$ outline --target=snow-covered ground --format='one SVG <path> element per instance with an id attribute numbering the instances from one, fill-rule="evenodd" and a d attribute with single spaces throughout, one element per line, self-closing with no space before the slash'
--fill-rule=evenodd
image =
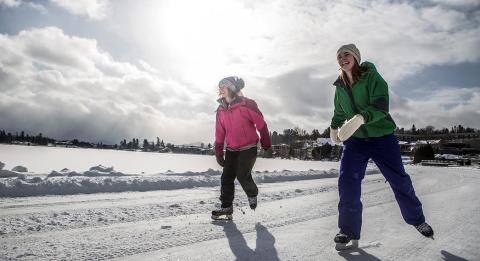
<path id="1" fill-rule="evenodd" d="M 360 250 L 340 253 L 334 250 L 332 239 L 337 231 L 337 214 L 338 192 L 337 188 L 338 162 L 308 162 L 268 160 L 269 168 L 256 170 L 254 174 L 260 188 L 259 207 L 255 212 L 248 209 L 246 197 L 237 183 L 236 192 L 234 221 L 225 223 L 211 222 L 209 213 L 218 203 L 220 174 L 213 160 L 207 165 L 210 156 L 197 156 L 204 159 L 196 161 L 189 155 L 173 155 L 166 161 L 160 154 L 131 152 L 125 155 L 112 151 L 42 148 L 44 167 L 38 159 L 30 156 L 38 152 L 20 149 L 25 153 L 13 157 L 10 148 L 17 150 L 19 146 L 0 147 L 0 161 L 6 163 L 4 169 L 10 170 L 17 165 L 26 167 L 31 172 L 12 172 L 25 176 L 0 178 L 0 194 L 5 193 L 0 199 L 0 260 L 72 260 L 117 258 L 124 260 L 480 260 L 480 170 L 472 168 L 445 168 L 418 166 L 407 166 L 407 171 L 412 177 L 418 196 L 422 200 L 427 220 L 435 229 L 435 240 L 423 238 L 414 228 L 404 223 L 392 192 L 374 166 L 370 166 L 363 184 L 364 221 Z M 122 160 L 145 163 L 149 169 L 119 167 Z M 81 165 L 70 158 L 70 152 L 76 156 L 82 153 L 97 154 L 95 160 L 77 159 Z M 97 193 L 108 187 L 121 188 L 120 192 Z M 28 196 L 37 186 L 41 188 L 39 196 Z M 176 160 L 183 163 L 190 162 L 190 168 L 181 165 L 175 170 Z M 99 164 L 114 166 L 114 169 L 95 167 Z M 16 190 L 23 197 L 12 197 Z M 316 164 L 302 169 L 301 164 Z M 154 167 L 157 162 L 161 162 L 158 169 Z M 48 177 L 54 169 L 57 173 Z"/>
<path id="2" fill-rule="evenodd" d="M 77 171 L 85 171 L 95 165 L 114 166 L 117 171 L 127 174 L 146 174 L 144 175 L 163 173 L 169 171 L 177 172 L 198 171 L 205 171 L 211 168 L 215 170 L 221 170 L 217 164 L 214 156 L 163 153 L 137 152 L 109 150 L 32 146 L 24 146 L 0 144 L 0 161 L 5 163 L 5 169 L 10 169 L 18 165 L 29 167 L 28 170 L 37 173 L 49 173 L 53 170 L 57 171 L 66 168 Z M 323 169 L 328 165 L 328 169 L 339 167 L 335 162 L 325 162 L 292 160 L 270 159 L 258 158 L 254 169 L 258 171 L 272 170 L 298 170 Z"/>

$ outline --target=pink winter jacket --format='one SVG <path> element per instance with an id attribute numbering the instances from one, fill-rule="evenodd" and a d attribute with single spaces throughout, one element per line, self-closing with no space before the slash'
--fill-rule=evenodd
<path id="1" fill-rule="evenodd" d="M 256 145 L 259 140 L 256 129 L 258 129 L 261 138 L 260 139 L 261 145 L 263 149 L 267 149 L 271 147 L 271 142 L 267 125 L 263 118 L 263 116 L 254 100 L 249 99 L 245 97 L 240 96 L 229 105 L 225 103 L 223 99 L 219 99 L 220 105 L 217 110 L 216 118 L 215 145 L 215 152 L 216 156 L 223 156 L 224 143 L 226 140 L 227 148 L 233 150 L 240 150 L 244 148 L 248 148 Z"/>

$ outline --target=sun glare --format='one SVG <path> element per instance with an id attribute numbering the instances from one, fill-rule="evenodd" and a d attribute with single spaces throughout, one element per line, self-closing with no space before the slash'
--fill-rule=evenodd
<path id="1" fill-rule="evenodd" d="M 247 18 L 250 11 L 237 1 L 219 1 L 215 0 L 205 1 L 192 1 L 178 0 L 165 2 L 160 13 L 157 23 L 161 29 L 161 39 L 166 42 L 167 46 L 175 55 L 177 61 L 183 65 L 186 73 L 195 77 L 199 77 L 207 81 L 215 80 L 220 75 L 230 74 L 234 71 L 238 74 L 242 69 L 236 65 L 240 58 L 250 55 L 249 50 L 259 50 L 259 48 L 252 48 L 252 40 L 258 32 L 255 28 L 259 28 L 251 18 Z"/>

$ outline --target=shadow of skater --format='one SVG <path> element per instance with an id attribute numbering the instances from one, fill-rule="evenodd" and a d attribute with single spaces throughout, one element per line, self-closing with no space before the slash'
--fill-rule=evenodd
<path id="1" fill-rule="evenodd" d="M 278 254 L 276 250 L 274 245 L 275 243 L 275 239 L 273 235 L 267 230 L 267 228 L 259 223 L 257 223 L 255 228 L 257 233 L 256 246 L 255 252 L 258 259 L 256 260 L 281 260 L 278 258 Z"/>
<path id="2" fill-rule="evenodd" d="M 256 245 L 256 249 L 252 250 L 248 245 L 242 233 L 238 229 L 234 222 L 227 222 L 229 223 L 218 224 L 222 226 L 227 238 L 232 252 L 235 256 L 237 260 L 270 260 L 277 261 L 279 260 L 277 252 L 274 246 L 275 242 L 275 239 L 271 233 L 264 226 L 259 223 L 255 226 L 257 234 Z"/>
<path id="3" fill-rule="evenodd" d="M 360 248 L 356 248 L 356 249 L 340 251 L 338 254 L 347 260 L 362 260 L 375 261 L 379 261 L 382 260 L 366 252 L 362 249 Z"/>
<path id="4" fill-rule="evenodd" d="M 442 250 L 441 253 L 443 256 L 442 255 L 442 260 L 449 261 L 467 261 L 467 259 L 465 259 L 450 253 L 448 251 Z"/>

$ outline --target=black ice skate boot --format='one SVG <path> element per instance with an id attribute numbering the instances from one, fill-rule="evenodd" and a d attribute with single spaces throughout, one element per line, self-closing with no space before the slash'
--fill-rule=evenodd
<path id="1" fill-rule="evenodd" d="M 335 248 L 337 251 L 348 250 L 359 247 L 358 246 L 358 240 L 352 240 L 349 236 L 340 232 L 335 236 L 334 241 L 336 244 Z"/>
<path id="2" fill-rule="evenodd" d="M 224 208 L 222 207 L 221 207 L 212 211 L 212 216 L 210 217 L 214 220 L 232 220 L 233 208 L 233 206 L 232 206 Z"/>
<path id="3" fill-rule="evenodd" d="M 433 239 L 434 232 L 431 226 L 425 222 L 417 226 L 414 227 L 424 236 Z"/>

